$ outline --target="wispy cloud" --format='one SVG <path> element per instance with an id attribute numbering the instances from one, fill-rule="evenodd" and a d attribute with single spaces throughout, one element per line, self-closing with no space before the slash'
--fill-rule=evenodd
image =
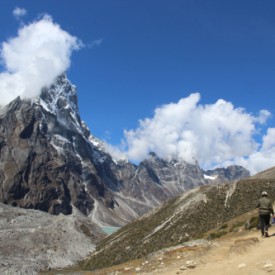
<path id="1" fill-rule="evenodd" d="M 152 118 L 147 118 L 139 121 L 139 126 L 137 129 L 125 131 L 125 138 L 123 146 L 126 146 L 126 150 L 121 150 L 129 159 L 137 162 L 143 159 L 152 151 L 162 158 L 169 160 L 174 159 L 182 160 L 193 163 L 197 159 L 201 166 L 205 169 L 232 164 L 242 164 L 254 173 L 274 165 L 275 149 L 275 129 L 269 129 L 266 135 L 264 136 L 262 145 L 257 142 L 255 137 L 258 132 L 258 127 L 262 124 L 266 122 L 270 115 L 270 112 L 266 110 L 261 110 L 258 116 L 254 116 L 247 112 L 242 108 L 235 108 L 232 103 L 219 99 L 216 103 L 205 105 L 199 104 L 200 98 L 200 93 L 194 93 L 187 97 L 182 99 L 177 102 L 164 105 L 156 109 Z M 119 156 L 117 149 L 114 155 Z M 109 147 L 111 154 L 113 148 Z"/>
<path id="2" fill-rule="evenodd" d="M 16 19 L 19 19 L 27 14 L 27 10 L 23 8 L 16 7 L 13 11 L 13 14 Z"/>
<path id="3" fill-rule="evenodd" d="M 17 36 L 9 39 L 8 41 L 2 43 L 0 53 L 1 62 L 6 70 L 0 73 L 0 86 L 1 104 L 5 105 L 18 96 L 25 97 L 34 97 L 40 94 L 41 88 L 50 85 L 58 75 L 62 74 L 69 68 L 71 55 L 72 51 L 80 49 L 82 45 L 81 41 L 77 38 L 62 30 L 60 26 L 54 22 L 50 16 L 44 15 L 40 20 L 32 22 L 31 24 L 22 26 L 19 30 Z"/>
<path id="4" fill-rule="evenodd" d="M 91 48 L 98 47 L 100 47 L 103 41 L 103 39 L 101 38 L 99 39 L 97 39 L 93 41 L 90 45 Z"/>

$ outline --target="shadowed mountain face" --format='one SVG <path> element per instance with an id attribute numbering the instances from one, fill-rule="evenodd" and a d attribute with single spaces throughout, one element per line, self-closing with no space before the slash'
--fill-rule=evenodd
<path id="1" fill-rule="evenodd" d="M 1 185 L 0 200 L 5 203 L 26 208 L 32 208 L 56 214 L 71 214 L 73 204 L 83 213 L 88 215 L 94 207 L 94 200 L 99 197 L 108 208 L 112 203 L 112 197 L 111 193 L 98 175 L 94 162 L 95 158 L 94 148 L 89 141 L 89 133 L 80 120 L 78 113 L 77 100 L 75 88 L 69 83 L 65 77 L 60 77 L 52 87 L 43 90 L 40 98 L 35 101 L 16 99 L 2 110 L 0 121 L 1 128 L 0 137 L 0 181 Z M 88 193 L 89 188 L 93 196 Z"/>
<path id="2" fill-rule="evenodd" d="M 51 87 L 43 89 L 40 97 L 35 100 L 24 100 L 17 98 L 0 111 L 0 202 L 18 207 L 38 209 L 53 214 L 71 214 L 74 206 L 97 224 L 119 226 L 123 225 L 165 202 L 165 201 L 193 188 L 214 182 L 220 182 L 249 176 L 249 172 L 242 167 L 218 170 L 205 172 L 196 164 L 189 164 L 185 162 L 161 160 L 153 153 L 137 166 L 125 161 L 114 162 L 110 155 L 105 152 L 100 144 L 90 133 L 84 122 L 82 122 L 79 115 L 76 88 L 69 82 L 65 76 L 60 76 Z"/>

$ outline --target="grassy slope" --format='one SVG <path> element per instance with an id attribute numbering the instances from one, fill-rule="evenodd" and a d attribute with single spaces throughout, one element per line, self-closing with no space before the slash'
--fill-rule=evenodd
<path id="1" fill-rule="evenodd" d="M 258 225 L 257 212 L 255 205 L 263 190 L 265 190 L 269 193 L 269 197 L 274 201 L 275 197 L 275 166 L 248 179 L 239 181 L 240 182 L 216 186 L 205 186 L 187 193 L 177 198 L 171 200 L 159 208 L 154 210 L 142 217 L 124 227 L 117 232 L 101 241 L 94 254 L 74 267 L 69 269 L 70 271 L 93 270 L 112 266 L 136 259 L 140 259 L 147 256 L 154 251 L 159 251 L 166 247 L 172 247 L 175 245 L 182 244 L 186 241 L 201 238 L 211 239 L 220 237 L 226 235 L 245 227 L 252 228 Z M 159 226 L 160 230 L 156 231 Z"/>
<path id="2" fill-rule="evenodd" d="M 261 194 L 262 190 L 266 190 L 273 201 L 275 198 L 275 179 L 262 179 L 252 178 L 250 179 L 242 180 L 234 184 L 230 184 L 211 186 L 205 186 L 187 193 L 168 202 L 160 208 L 142 217 L 130 224 L 124 227 L 116 233 L 101 241 L 97 248 L 97 252 L 88 259 L 84 261 L 80 264 L 81 269 L 88 270 L 92 270 L 121 263 L 133 259 L 141 258 L 155 251 L 191 240 L 203 237 L 204 233 L 216 227 L 220 227 L 228 221 L 255 208 L 256 203 Z M 155 230 L 159 227 L 159 230 Z"/>

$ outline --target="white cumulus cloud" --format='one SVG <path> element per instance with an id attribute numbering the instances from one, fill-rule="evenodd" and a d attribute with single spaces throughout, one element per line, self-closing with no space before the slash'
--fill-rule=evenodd
<path id="1" fill-rule="evenodd" d="M 261 110 L 258 116 L 254 116 L 248 113 L 242 108 L 235 108 L 231 103 L 221 99 L 217 100 L 214 104 L 203 105 L 199 104 L 200 98 L 200 93 L 194 93 L 187 97 L 182 99 L 177 102 L 164 105 L 156 109 L 152 118 L 147 118 L 139 121 L 139 128 L 132 130 L 124 131 L 125 137 L 124 144 L 127 148 L 125 152 L 129 159 L 137 162 L 142 160 L 147 156 L 149 152 L 154 152 L 160 157 L 168 160 L 175 159 L 182 160 L 193 163 L 196 159 L 204 169 L 235 163 L 242 164 L 253 172 L 260 171 L 260 167 L 253 167 L 253 160 L 248 158 L 258 153 L 262 156 L 272 147 L 274 152 L 275 129 L 270 129 L 264 139 L 262 147 L 256 142 L 255 137 L 257 133 L 257 126 L 266 122 L 271 113 L 266 110 Z M 272 156 L 265 157 L 267 163 L 272 167 Z"/>
<path id="2" fill-rule="evenodd" d="M 50 16 L 46 15 L 41 19 L 20 28 L 16 37 L 11 38 L 2 44 L 0 54 L 1 62 L 4 66 L 4 71 L 0 73 L 0 86 L 1 104 L 5 105 L 18 96 L 30 98 L 39 95 L 42 87 L 50 85 L 57 76 L 65 72 L 70 67 L 70 59 L 72 51 L 79 49 L 82 45 L 81 41 L 62 29 L 58 24 L 54 23 Z"/>
<path id="3" fill-rule="evenodd" d="M 241 165 L 245 167 L 250 170 L 251 174 L 253 174 L 257 173 L 274 166 L 275 164 L 275 128 L 268 128 L 268 129 L 265 135 L 263 136 L 261 145 L 259 146 L 258 150 L 257 150 L 253 152 L 247 157 L 239 157 L 234 160 L 234 163 L 237 164 Z M 228 165 L 233 163 L 232 161 L 225 163 Z"/>

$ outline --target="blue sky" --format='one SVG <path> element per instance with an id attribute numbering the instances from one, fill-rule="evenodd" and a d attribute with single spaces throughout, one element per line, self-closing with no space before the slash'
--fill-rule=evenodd
<path id="1" fill-rule="evenodd" d="M 16 35 L 19 28 L 40 19 L 46 13 L 65 31 L 81 40 L 84 46 L 72 52 L 71 64 L 67 72 L 68 78 L 77 86 L 79 98 L 79 106 L 81 117 L 88 125 L 92 133 L 116 147 L 123 139 L 128 147 L 135 146 L 137 140 L 142 140 L 141 135 L 148 135 L 147 125 L 153 131 L 157 131 L 162 123 L 156 127 L 156 120 L 164 119 L 162 114 L 156 115 L 157 108 L 165 113 L 170 103 L 177 107 L 180 99 L 190 99 L 194 108 L 208 110 L 207 106 L 214 107 L 219 99 L 223 99 L 227 107 L 231 103 L 234 110 L 251 118 L 248 123 L 256 128 L 248 131 L 244 139 L 238 138 L 228 142 L 241 151 L 236 145 L 237 141 L 254 143 L 240 154 L 232 153 L 228 154 L 228 159 L 221 157 L 207 161 L 210 152 L 201 154 L 195 152 L 194 158 L 203 157 L 202 166 L 209 167 L 220 164 L 240 163 L 254 171 L 264 168 L 262 158 L 257 158 L 257 165 L 250 163 L 262 149 L 263 137 L 271 141 L 274 133 L 267 135 L 267 128 L 274 129 L 275 46 L 275 2 L 271 0 L 233 0 L 229 1 L 199 0 L 144 0 L 134 1 L 130 0 L 70 1 L 61 0 L 57 1 L 23 1 L 1 0 L 0 5 L 0 39 L 1 43 Z M 139 161 L 143 155 L 139 153 L 160 148 L 160 144 L 152 146 L 154 136 L 142 142 L 142 148 L 136 146 L 129 154 L 134 161 Z M 188 128 L 196 138 L 211 134 L 203 132 L 204 125 L 198 129 Z M 262 109 L 270 112 L 263 122 L 256 125 L 255 121 Z M 169 139 L 175 141 L 183 141 L 187 134 L 182 128 L 179 137 Z M 25 9 L 26 13 L 14 17 L 13 12 L 16 7 Z M 193 118 L 188 124 L 205 125 L 204 121 Z M 269 141 L 267 147 L 275 152 L 273 143 Z M 273 154 L 264 163 L 271 166 Z M 219 109 L 216 116 L 222 116 L 227 112 Z M 189 117 L 197 117 L 198 113 L 188 112 Z M 219 154 L 218 149 L 213 147 L 213 154 Z M 200 94 L 192 101 L 189 96 Z M 160 150 L 160 155 L 165 157 L 166 153 Z M 230 149 L 222 149 L 221 155 Z M 230 128 L 223 137 L 232 132 Z M 150 121 L 145 123 L 147 117 Z M 222 123 L 226 124 L 225 118 Z"/>

